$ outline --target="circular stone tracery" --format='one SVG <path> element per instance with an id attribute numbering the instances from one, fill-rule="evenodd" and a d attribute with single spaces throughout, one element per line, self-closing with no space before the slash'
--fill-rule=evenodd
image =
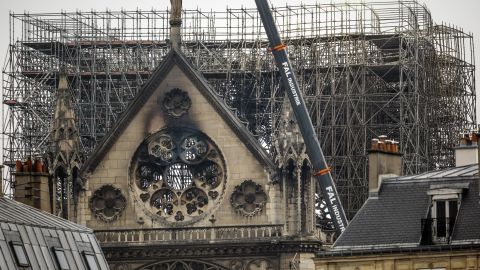
<path id="1" fill-rule="evenodd" d="M 111 222 L 117 219 L 122 213 L 126 206 L 126 200 L 121 191 L 121 190 L 111 185 L 105 185 L 100 188 L 96 190 L 90 200 L 90 207 L 95 216 L 106 222 Z"/>
<path id="2" fill-rule="evenodd" d="M 251 180 L 246 180 L 240 185 L 235 187 L 234 191 L 231 196 L 230 200 L 233 207 L 237 212 L 245 216 L 250 217 L 255 215 L 262 211 L 266 203 L 267 199 L 267 195 L 263 190 L 261 185 L 257 184 Z"/>
<path id="3" fill-rule="evenodd" d="M 139 146 L 132 160 L 130 171 L 130 184 L 134 198 L 137 202 L 143 205 L 145 212 L 155 220 L 169 224 L 173 223 L 183 225 L 187 225 L 202 219 L 212 212 L 223 195 L 225 184 L 225 165 L 221 154 L 216 145 L 204 134 L 196 130 L 186 128 L 172 127 L 165 129 L 146 138 Z"/>

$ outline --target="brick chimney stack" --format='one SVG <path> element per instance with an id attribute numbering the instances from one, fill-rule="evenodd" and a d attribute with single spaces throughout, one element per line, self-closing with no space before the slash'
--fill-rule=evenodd
<path id="1" fill-rule="evenodd" d="M 369 167 L 369 193 L 372 195 L 377 193 L 381 183 L 382 179 L 398 176 L 402 175 L 402 154 L 399 150 L 399 145 L 397 141 L 387 139 L 387 136 L 383 135 L 371 140 L 371 148 L 368 155 Z"/>
<path id="2" fill-rule="evenodd" d="M 16 163 L 16 169 L 13 174 L 15 177 L 14 191 L 13 195 L 15 200 L 47 212 L 51 212 L 51 203 L 49 185 L 49 176 L 42 160 L 38 159 L 33 161 L 29 158 L 23 162 L 19 160 Z"/>

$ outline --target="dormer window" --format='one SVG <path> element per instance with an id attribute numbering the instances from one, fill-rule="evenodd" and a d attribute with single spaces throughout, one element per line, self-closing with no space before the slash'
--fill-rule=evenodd
<path id="1" fill-rule="evenodd" d="M 90 252 L 83 252 L 83 256 L 88 270 L 98 270 L 100 269 L 98 263 L 98 262 L 94 253 Z"/>
<path id="2" fill-rule="evenodd" d="M 26 254 L 25 249 L 23 244 L 19 242 L 10 242 L 11 248 L 13 250 L 14 256 L 18 266 L 25 267 L 31 266 L 30 265 L 28 258 Z"/>
<path id="3" fill-rule="evenodd" d="M 459 204 L 457 199 L 449 199 L 445 200 L 435 200 L 432 205 L 432 215 L 434 232 L 433 237 L 434 242 L 448 242 L 452 234 L 456 218 L 458 212 L 458 208 Z"/>
<path id="4" fill-rule="evenodd" d="M 422 220 L 422 244 L 436 244 L 449 243 L 453 233 L 456 219 L 461 202 L 463 188 L 451 188 L 444 186 L 431 186 L 427 194 L 430 195 L 431 201 L 428 218 Z"/>
<path id="5" fill-rule="evenodd" d="M 63 249 L 59 248 L 53 248 L 53 250 L 58 267 L 59 270 L 70 270 L 70 267 L 68 263 L 67 258 Z"/>

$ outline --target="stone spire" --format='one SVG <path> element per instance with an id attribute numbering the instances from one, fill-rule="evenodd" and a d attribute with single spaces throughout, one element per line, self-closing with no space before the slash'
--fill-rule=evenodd
<path id="1" fill-rule="evenodd" d="M 180 48 L 181 44 L 181 27 L 182 21 L 181 17 L 182 7 L 182 0 L 170 0 L 171 5 L 170 22 L 171 29 L 170 36 L 171 43 L 173 48 Z"/>
<path id="2" fill-rule="evenodd" d="M 75 115 L 71 101 L 70 91 L 68 88 L 68 82 L 65 74 L 61 74 L 59 80 L 59 84 L 57 92 L 57 98 L 51 132 L 51 152 L 55 157 L 49 167 L 50 173 L 53 173 L 60 166 L 71 169 L 80 166 L 80 156 L 79 152 L 80 146 L 79 135 L 75 121 Z"/>
<path id="3" fill-rule="evenodd" d="M 307 158 L 305 145 L 300 131 L 296 122 L 295 116 L 290 103 L 287 97 L 285 97 L 279 124 L 277 127 L 278 132 L 274 144 L 275 149 L 276 153 L 276 162 L 279 167 L 285 166 L 288 160 L 292 160 L 296 162 L 296 163 L 300 163 Z"/>
<path id="4" fill-rule="evenodd" d="M 71 93 L 69 89 L 66 75 L 62 72 L 60 75 L 54 115 L 51 128 L 48 167 L 49 173 L 53 176 L 52 186 L 52 190 L 57 192 L 52 197 L 55 213 L 65 218 L 71 217 L 72 209 L 72 202 L 74 202 L 79 190 L 79 186 L 80 180 L 78 174 L 79 169 L 81 165 L 80 141 L 78 132 L 75 121 L 75 115 L 71 100 Z"/>
<path id="5" fill-rule="evenodd" d="M 310 164 L 303 138 L 298 126 L 292 107 L 287 97 L 285 97 L 279 124 L 276 128 L 277 134 L 274 142 L 275 152 L 275 161 L 278 168 L 282 171 L 281 175 L 284 194 L 286 201 L 285 210 L 287 234 L 297 237 L 311 236 L 315 228 L 314 210 L 315 204 L 315 183 L 312 178 L 310 170 Z"/>

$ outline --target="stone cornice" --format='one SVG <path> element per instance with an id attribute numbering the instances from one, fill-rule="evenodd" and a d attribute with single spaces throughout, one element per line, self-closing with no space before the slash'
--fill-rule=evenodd
<path id="1" fill-rule="evenodd" d="M 309 241 L 285 240 L 279 241 L 273 240 L 270 242 L 237 242 L 239 243 L 232 242 L 228 243 L 222 242 L 197 244 L 194 242 L 183 245 L 177 245 L 173 244 L 169 245 L 164 244 L 160 245 L 150 245 L 139 243 L 118 243 L 115 245 L 107 244 L 109 245 L 102 244 L 101 246 L 107 260 L 112 261 L 120 260 L 125 261 L 152 260 L 151 259 L 181 258 L 183 257 L 193 258 L 216 257 L 233 257 L 278 255 L 280 253 L 294 253 L 298 252 L 305 253 L 315 253 L 319 251 L 322 245 L 320 241 Z"/>

